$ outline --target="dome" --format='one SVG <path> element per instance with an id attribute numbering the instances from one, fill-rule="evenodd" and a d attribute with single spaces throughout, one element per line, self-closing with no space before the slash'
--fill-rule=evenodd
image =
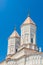
<path id="1" fill-rule="evenodd" d="M 35 24 L 31 18 L 29 17 L 28 16 L 21 26 L 22 28 L 22 26 L 27 24 L 31 24 L 35 25 Z"/>
<path id="2" fill-rule="evenodd" d="M 20 37 L 16 30 L 14 30 L 14 31 L 10 36 L 10 38 L 16 37 Z"/>

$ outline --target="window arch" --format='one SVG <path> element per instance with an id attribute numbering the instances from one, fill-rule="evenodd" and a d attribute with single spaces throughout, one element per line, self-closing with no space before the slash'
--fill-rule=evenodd
<path id="1" fill-rule="evenodd" d="M 31 38 L 31 43 L 33 43 L 33 38 Z"/>

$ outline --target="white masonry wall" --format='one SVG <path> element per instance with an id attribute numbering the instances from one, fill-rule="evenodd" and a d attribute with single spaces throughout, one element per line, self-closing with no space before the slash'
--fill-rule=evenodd
<path id="1" fill-rule="evenodd" d="M 33 38 L 33 44 L 36 44 L 36 26 L 31 24 L 30 25 L 30 39 Z"/>
<path id="2" fill-rule="evenodd" d="M 21 45 L 24 44 L 32 43 L 31 42 L 31 38 L 33 38 L 33 44 L 36 44 L 36 26 L 31 24 L 28 24 L 21 27 Z"/>
<path id="3" fill-rule="evenodd" d="M 32 56 L 24 57 L 26 56 L 19 58 L 21 59 L 16 60 L 12 59 L 7 62 L 6 61 L 1 63 L 0 65 L 43 65 L 43 57 L 42 57 L 39 55 L 30 55 Z"/>
<path id="4" fill-rule="evenodd" d="M 31 56 L 26 58 L 26 65 L 43 65 L 43 59 L 42 61 L 41 56 L 37 55 L 35 56 Z"/>
<path id="5" fill-rule="evenodd" d="M 14 54 L 15 50 L 15 38 L 12 38 L 8 39 L 8 48 L 7 55 L 12 54 Z"/>
<path id="6" fill-rule="evenodd" d="M 15 65 L 15 61 L 13 60 L 8 60 L 10 61 L 6 62 L 6 65 Z"/>
<path id="7" fill-rule="evenodd" d="M 26 26 L 22 26 L 21 29 L 21 46 L 22 44 L 26 44 L 30 43 L 30 25 L 24 25 Z"/>
<path id="8" fill-rule="evenodd" d="M 8 48 L 7 55 L 16 53 L 16 48 L 17 50 L 20 45 L 20 38 L 9 38 L 8 41 Z"/>

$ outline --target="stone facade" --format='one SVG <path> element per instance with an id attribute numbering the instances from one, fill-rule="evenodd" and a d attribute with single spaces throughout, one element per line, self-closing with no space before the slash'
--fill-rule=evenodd
<path id="1" fill-rule="evenodd" d="M 41 49 L 39 50 L 36 43 L 36 25 L 32 20 L 30 17 L 27 17 L 23 24 L 21 26 L 21 36 L 18 34 L 16 30 L 14 30 L 14 31 L 10 36 L 8 39 L 8 46 L 7 55 L 5 61 L 1 62 L 0 65 L 43 65 L 43 52 L 41 52 Z M 40 52 L 39 53 L 39 51 L 40 51 Z"/>

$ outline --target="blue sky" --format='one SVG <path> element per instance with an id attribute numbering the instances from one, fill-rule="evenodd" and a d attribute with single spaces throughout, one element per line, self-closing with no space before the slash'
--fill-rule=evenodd
<path id="1" fill-rule="evenodd" d="M 30 15 L 30 16 L 36 24 L 37 26 L 37 39 L 36 37 L 37 40 L 36 41 L 38 46 L 42 48 L 42 52 L 43 50 L 43 0 L 0 0 L 0 62 L 4 60 L 7 54 L 8 38 L 13 31 L 15 26 L 16 26 L 18 32 L 20 35 L 20 26 L 26 18 L 28 15 L 29 13 Z"/>

